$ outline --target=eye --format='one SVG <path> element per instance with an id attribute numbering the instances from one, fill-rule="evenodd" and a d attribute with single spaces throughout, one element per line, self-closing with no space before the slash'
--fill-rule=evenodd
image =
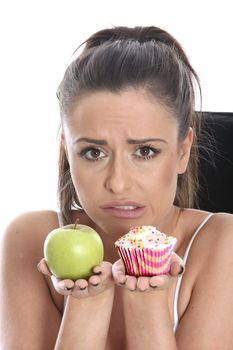
<path id="1" fill-rule="evenodd" d="M 90 161 L 97 161 L 102 159 L 106 157 L 106 154 L 100 149 L 93 147 L 89 147 L 84 149 L 79 153 L 81 157 Z"/>
<path id="2" fill-rule="evenodd" d="M 157 149 L 151 146 L 142 146 L 138 147 L 134 155 L 135 155 L 136 158 L 140 159 L 144 159 L 146 160 L 151 159 L 158 155 L 160 153 L 160 149 Z"/>

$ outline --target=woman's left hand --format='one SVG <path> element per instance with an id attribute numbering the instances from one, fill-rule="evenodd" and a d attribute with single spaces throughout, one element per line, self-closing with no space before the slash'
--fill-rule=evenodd
<path id="1" fill-rule="evenodd" d="M 164 275 L 154 276 L 149 277 L 141 276 L 138 277 L 134 276 L 130 276 L 125 274 L 125 267 L 122 259 L 117 260 L 112 267 L 112 273 L 114 281 L 118 286 L 123 286 L 129 290 L 132 291 L 148 292 L 151 291 L 168 289 L 174 279 L 182 275 L 184 271 L 184 267 L 182 259 L 175 253 L 173 251 L 171 259 L 171 265 L 169 273 Z"/>

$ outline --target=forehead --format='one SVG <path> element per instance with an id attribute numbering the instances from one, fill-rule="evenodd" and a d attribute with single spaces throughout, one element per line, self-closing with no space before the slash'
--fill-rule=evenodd
<path id="1" fill-rule="evenodd" d="M 135 133 L 140 135 L 145 133 L 157 131 L 159 133 L 168 128 L 177 129 L 177 125 L 176 120 L 169 108 L 144 91 L 142 90 L 129 89 L 118 93 L 114 93 L 107 91 L 102 91 L 88 94 L 81 98 L 74 105 L 67 120 L 67 127 L 76 128 L 81 132 L 96 132 L 100 130 L 104 133 L 104 130 L 111 130 L 112 133 L 117 132 L 122 132 L 126 130 L 135 136 Z"/>

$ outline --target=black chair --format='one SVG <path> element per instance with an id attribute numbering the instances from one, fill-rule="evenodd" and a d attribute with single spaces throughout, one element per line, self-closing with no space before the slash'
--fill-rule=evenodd
<path id="1" fill-rule="evenodd" d="M 200 163 L 199 174 L 200 188 L 197 194 L 198 204 L 195 205 L 201 209 L 216 212 L 224 212 L 233 213 L 233 113 L 204 112 L 202 116 L 202 129 L 207 142 L 207 146 L 201 147 L 200 150 Z"/>

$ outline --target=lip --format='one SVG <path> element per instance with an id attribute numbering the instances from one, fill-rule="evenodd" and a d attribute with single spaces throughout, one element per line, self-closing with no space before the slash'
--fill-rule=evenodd
<path id="1" fill-rule="evenodd" d="M 132 201 L 113 201 L 106 203 L 100 207 L 105 213 L 112 216 L 116 218 L 127 219 L 136 219 L 140 217 L 145 213 L 146 207 L 143 205 L 139 203 Z"/>

